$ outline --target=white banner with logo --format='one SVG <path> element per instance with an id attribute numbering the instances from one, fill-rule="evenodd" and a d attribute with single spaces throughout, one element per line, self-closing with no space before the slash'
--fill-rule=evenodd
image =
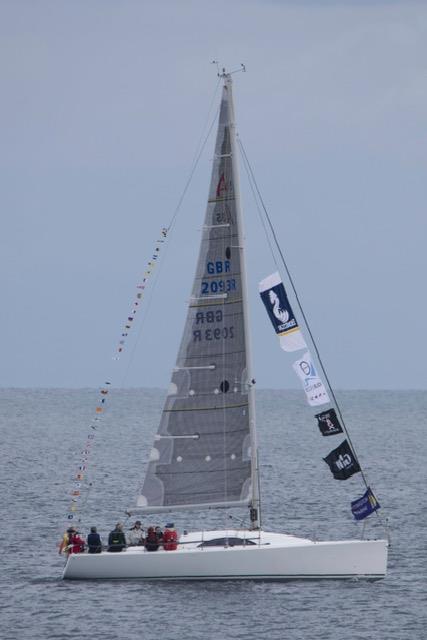
<path id="1" fill-rule="evenodd" d="M 307 400 L 310 406 L 319 406 L 330 402 L 330 401 L 327 391 L 318 375 L 315 367 L 312 361 L 311 355 L 308 350 L 302 357 L 302 358 L 293 363 L 293 368 L 302 382 L 304 390 L 306 394 Z"/>

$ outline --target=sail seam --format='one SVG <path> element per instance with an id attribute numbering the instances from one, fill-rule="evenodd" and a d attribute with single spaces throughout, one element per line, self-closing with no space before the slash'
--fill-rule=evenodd
<path id="1" fill-rule="evenodd" d="M 238 237 L 238 233 L 237 232 L 233 232 L 235 233 L 232 233 L 227 236 L 216 236 L 214 239 L 217 241 L 225 240 L 230 241 L 231 238 Z M 201 242 L 205 243 L 206 242 L 210 242 L 212 238 L 210 237 L 206 238 L 202 238 L 201 241 Z"/>
<path id="2" fill-rule="evenodd" d="M 214 354 L 204 354 L 189 356 L 187 356 L 186 360 L 205 358 L 215 358 L 219 357 L 223 354 L 221 353 L 218 353 Z M 237 354 L 242 353 L 244 352 L 244 348 L 240 350 L 226 352 L 228 356 Z M 230 314 L 231 317 L 234 314 Z"/>
<path id="3" fill-rule="evenodd" d="M 199 474 L 206 474 L 219 473 L 225 471 L 230 471 L 230 469 L 226 467 L 222 468 L 218 468 L 210 470 L 206 470 L 200 471 L 201 470 L 185 471 L 172 471 L 164 472 L 160 470 L 157 475 L 160 477 L 168 475 L 179 475 L 186 474 L 184 475 Z M 193 493 L 199 495 L 204 493 L 209 494 L 218 493 L 222 493 L 221 491 L 217 491 L 210 489 L 208 491 L 202 492 L 197 492 L 193 490 L 187 493 Z M 238 466 L 233 467 L 232 471 L 238 471 L 247 468 L 250 463 L 249 459 L 246 464 Z M 186 492 L 180 492 L 181 493 L 176 495 L 186 495 Z M 170 493 L 169 495 L 175 495 L 171 493 Z"/>
<path id="4" fill-rule="evenodd" d="M 169 409 L 164 409 L 163 412 L 165 413 L 180 412 L 203 411 L 218 410 L 238 408 L 247 407 L 248 403 L 243 404 L 224 406 L 213 407 L 195 408 L 191 408 Z"/>
<path id="5" fill-rule="evenodd" d="M 214 306 L 218 303 L 213 302 L 212 303 L 202 304 L 190 304 L 189 306 L 190 308 L 199 307 L 210 306 Z M 242 299 L 228 300 L 226 302 L 225 298 L 222 303 L 223 304 L 233 304 L 242 302 Z M 208 298 L 205 299 L 208 300 Z"/>
<path id="6" fill-rule="evenodd" d="M 208 200 L 208 203 L 215 203 L 219 202 L 230 201 L 235 200 L 235 196 L 229 196 L 227 197 L 223 197 L 219 198 L 211 199 Z"/>
<path id="7" fill-rule="evenodd" d="M 203 280 L 214 279 L 218 279 L 219 274 L 220 275 L 224 278 L 228 278 L 232 276 L 240 276 L 240 272 L 224 272 L 226 273 L 201 276 L 195 276 L 195 280 Z"/>

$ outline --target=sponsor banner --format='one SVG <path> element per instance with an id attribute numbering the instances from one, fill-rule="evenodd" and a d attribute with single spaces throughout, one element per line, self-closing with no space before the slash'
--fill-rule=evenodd
<path id="1" fill-rule="evenodd" d="M 290 304 L 282 281 L 278 272 L 275 272 L 263 280 L 259 284 L 259 289 L 260 295 L 277 335 L 279 336 L 280 344 L 282 349 L 289 352 L 307 348 L 304 338 L 297 322 Z"/>
<path id="2" fill-rule="evenodd" d="M 310 406 L 319 406 L 330 402 L 328 394 L 321 380 L 318 375 L 311 358 L 311 354 L 307 351 L 302 358 L 293 363 L 293 368 L 302 382 L 304 390 L 306 394 L 307 400 Z"/>
<path id="3" fill-rule="evenodd" d="M 346 480 L 354 474 L 360 471 L 360 467 L 358 461 L 353 453 L 347 440 L 344 440 L 339 446 L 328 454 L 323 460 L 328 464 L 335 479 L 340 480 Z"/>
<path id="4" fill-rule="evenodd" d="M 315 415 L 317 419 L 319 429 L 323 436 L 329 436 L 344 432 L 339 422 L 338 418 L 336 414 L 335 409 L 332 408 Z"/>
<path id="5" fill-rule="evenodd" d="M 367 490 L 362 497 L 351 502 L 351 510 L 356 520 L 361 520 L 365 518 L 375 511 L 379 509 L 380 505 L 369 486 Z"/>

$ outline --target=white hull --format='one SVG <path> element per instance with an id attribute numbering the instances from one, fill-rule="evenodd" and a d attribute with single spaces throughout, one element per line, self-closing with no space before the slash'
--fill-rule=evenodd
<path id="1" fill-rule="evenodd" d="M 182 536 L 177 550 L 149 552 L 142 548 L 132 547 L 120 553 L 76 554 L 69 556 L 63 574 L 63 579 L 139 579 L 192 580 L 258 579 L 271 580 L 331 578 L 335 579 L 364 578 L 376 579 L 384 577 L 386 572 L 388 544 L 386 540 L 359 540 L 318 542 L 283 534 L 239 530 L 241 531 L 228 531 L 195 532 Z M 199 547 L 201 541 L 228 536 L 250 539 L 254 545 Z"/>

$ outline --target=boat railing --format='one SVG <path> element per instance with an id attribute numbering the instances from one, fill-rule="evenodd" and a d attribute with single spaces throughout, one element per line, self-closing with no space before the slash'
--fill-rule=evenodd
<path id="1" fill-rule="evenodd" d="M 385 531 L 387 540 L 390 541 L 388 522 L 366 519 L 359 523 L 351 522 L 347 520 L 336 521 L 336 538 L 341 539 L 350 535 L 355 539 L 363 540 L 377 538 L 379 533 L 378 529 Z M 320 541 L 326 537 L 330 538 L 330 522 L 320 521 L 311 521 L 309 530 L 305 527 L 292 526 L 292 530 L 304 529 L 301 533 L 302 537 L 308 535 L 314 541 Z M 385 536 L 382 533 L 381 537 Z"/>

